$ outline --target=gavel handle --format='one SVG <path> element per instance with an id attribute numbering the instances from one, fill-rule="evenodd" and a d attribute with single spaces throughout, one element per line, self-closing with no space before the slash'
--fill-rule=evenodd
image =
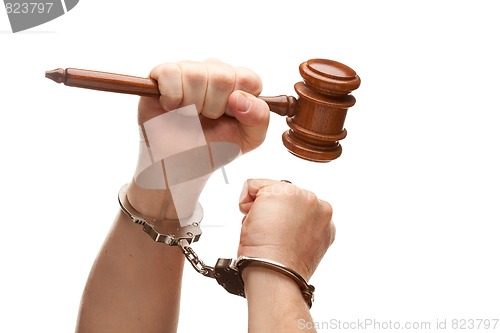
<path id="1" fill-rule="evenodd" d="M 103 72 L 71 68 L 64 69 L 60 68 L 54 70 L 46 71 L 45 76 L 50 79 L 58 83 L 63 83 L 68 86 L 104 91 L 137 95 L 141 96 L 156 97 L 161 96 L 156 81 L 150 78 L 144 78 L 126 75 Z M 297 101 L 295 97 L 283 95 L 272 97 L 258 96 L 269 105 L 271 111 L 282 116 L 293 116 L 297 107 Z"/>
<path id="2" fill-rule="evenodd" d="M 274 96 L 270 97 L 264 96 L 259 96 L 258 98 L 266 102 L 268 105 L 271 111 L 281 116 L 287 116 L 292 117 L 295 115 L 298 105 L 297 100 L 294 96 L 280 95 L 278 96 Z"/>

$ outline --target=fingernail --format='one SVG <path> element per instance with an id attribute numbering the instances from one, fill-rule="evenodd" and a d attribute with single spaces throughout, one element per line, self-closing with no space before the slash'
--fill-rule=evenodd
<path id="1" fill-rule="evenodd" d="M 250 100 L 246 93 L 244 93 L 240 91 L 237 95 L 236 98 L 236 106 L 240 112 L 247 112 L 250 107 Z"/>

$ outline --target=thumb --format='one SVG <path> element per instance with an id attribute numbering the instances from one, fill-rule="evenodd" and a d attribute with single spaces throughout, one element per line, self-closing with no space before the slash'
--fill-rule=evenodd
<path id="1" fill-rule="evenodd" d="M 238 121 L 242 152 L 245 153 L 250 151 L 256 148 L 264 141 L 269 123 L 270 114 L 269 107 L 265 102 L 250 94 L 239 90 L 237 90 L 230 95 L 228 101 L 228 106 L 231 110 L 234 116 Z"/>
<path id="2" fill-rule="evenodd" d="M 266 187 L 280 183 L 279 181 L 267 179 L 248 179 L 244 184 L 240 195 L 239 204 L 240 211 L 244 214 L 248 214 L 260 190 Z"/>

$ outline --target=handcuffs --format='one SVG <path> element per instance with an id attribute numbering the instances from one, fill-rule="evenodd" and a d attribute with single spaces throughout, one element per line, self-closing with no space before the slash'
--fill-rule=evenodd
<path id="1" fill-rule="evenodd" d="M 154 241 L 178 247 L 195 270 L 204 276 L 215 279 L 225 290 L 232 294 L 245 297 L 244 283 L 241 275 L 243 268 L 251 265 L 265 267 L 281 273 L 291 278 L 297 283 L 308 306 L 311 308 L 314 297 L 315 288 L 311 285 L 299 274 L 295 271 L 277 262 L 262 258 L 253 258 L 242 256 L 236 259 L 229 259 L 219 258 L 213 267 L 205 264 L 194 251 L 190 245 L 194 242 L 198 241 L 202 233 L 200 225 L 203 218 L 203 209 L 198 202 L 194 212 L 191 217 L 184 221 L 185 226 L 180 226 L 173 230 L 163 233 L 158 231 L 154 219 L 144 217 L 134 209 L 128 201 L 126 194 L 128 185 L 124 185 L 120 190 L 118 195 L 118 199 L 122 212 L 130 218 L 135 223 L 143 226 L 143 231 L 147 233 Z"/>

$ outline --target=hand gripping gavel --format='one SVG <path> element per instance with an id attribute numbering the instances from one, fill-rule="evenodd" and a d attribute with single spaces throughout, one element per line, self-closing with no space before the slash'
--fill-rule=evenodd
<path id="1" fill-rule="evenodd" d="M 283 116 L 287 116 L 287 124 L 291 128 L 282 134 L 283 142 L 286 148 L 293 154 L 306 160 L 320 162 L 328 162 L 339 157 L 343 151 L 338 141 L 344 139 L 347 133 L 344 126 L 347 109 L 355 104 L 355 98 L 349 94 L 360 86 L 360 79 L 354 70 L 347 66 L 335 61 L 324 59 L 311 59 L 301 64 L 298 69 L 305 82 L 297 82 L 294 87 L 300 98 L 284 95 L 273 97 L 259 97 L 269 105 L 271 111 Z M 150 78 L 143 78 L 125 75 L 69 68 L 61 69 L 46 71 L 45 76 L 57 82 L 70 86 L 105 91 L 156 97 L 160 95 L 156 81 Z"/>

